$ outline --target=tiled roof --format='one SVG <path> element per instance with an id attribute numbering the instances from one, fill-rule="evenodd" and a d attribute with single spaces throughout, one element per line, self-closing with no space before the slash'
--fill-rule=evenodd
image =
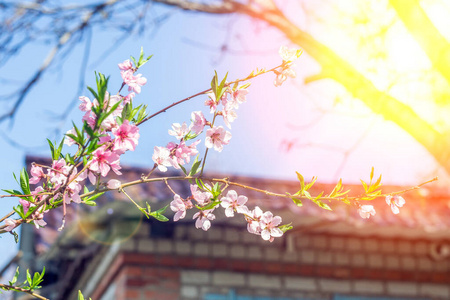
<path id="1" fill-rule="evenodd" d="M 290 199 L 271 197 L 259 192 L 230 187 L 240 194 L 245 194 L 249 198 L 248 207 L 260 206 L 264 210 L 270 210 L 283 217 L 283 223 L 293 222 L 294 230 L 332 233 L 350 235 L 399 236 L 415 238 L 429 238 L 450 239 L 450 191 L 430 184 L 422 189 L 409 192 L 403 195 L 406 200 L 405 206 L 400 209 L 400 214 L 394 215 L 383 199 L 376 199 L 369 203 L 375 206 L 377 214 L 369 219 L 363 219 L 357 214 L 356 207 L 346 205 L 342 203 L 329 203 L 333 211 L 326 211 L 310 201 L 305 200 L 302 207 L 297 207 Z M 167 204 L 174 197 L 163 181 L 147 184 L 141 184 L 127 188 L 126 192 L 135 200 L 148 201 L 155 209 Z M 299 183 L 295 181 L 274 180 L 239 176 L 230 176 L 230 180 L 260 189 L 278 193 L 295 193 L 299 188 Z M 56 230 L 61 224 L 62 210 L 56 210 L 51 213 L 47 213 L 45 219 L 49 225 L 45 228 L 37 230 L 41 240 L 41 244 L 43 248 L 53 243 L 58 234 Z M 148 171 L 147 169 L 123 167 L 120 181 L 125 182 L 136 180 Z M 169 181 L 171 188 L 183 197 L 190 196 L 189 185 L 183 181 Z M 312 195 L 316 195 L 323 191 L 327 193 L 333 189 L 333 185 L 316 183 L 310 191 Z M 109 202 L 118 200 L 129 201 L 123 194 L 116 192 L 111 192 L 104 195 L 102 201 Z M 216 213 L 218 223 L 224 221 L 245 225 L 243 221 L 236 218 L 226 220 L 222 213 Z M 27 167 L 32 161 L 48 164 L 48 159 L 28 156 L 27 161 Z M 77 217 L 78 206 L 70 204 L 69 220 Z M 351 189 L 352 196 L 363 193 L 361 186 L 344 186 Z M 176 176 L 181 174 L 172 171 L 164 173 L 155 172 L 152 177 L 169 176 Z M 386 186 L 382 188 L 384 193 L 401 190 L 405 187 Z M 206 174 L 211 177 L 221 178 L 220 174 Z M 182 222 L 192 221 L 192 217 L 188 215 Z M 171 217 L 173 214 L 169 209 L 166 214 Z M 136 214 L 140 213 L 136 208 Z"/>

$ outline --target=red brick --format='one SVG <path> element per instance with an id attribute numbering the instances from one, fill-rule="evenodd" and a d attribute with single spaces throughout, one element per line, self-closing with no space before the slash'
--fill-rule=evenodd
<path id="1" fill-rule="evenodd" d="M 333 268 L 332 268 L 328 266 L 317 266 L 316 268 L 316 272 L 317 276 L 322 277 L 332 277 L 333 273 Z"/>
<path id="2" fill-rule="evenodd" d="M 132 289 L 127 289 L 125 293 L 125 296 L 127 300 L 132 300 L 137 299 L 135 300 L 140 300 L 140 290 Z"/>
<path id="3" fill-rule="evenodd" d="M 315 274 L 315 266 L 309 265 L 301 265 L 299 269 L 300 274 L 306 276 L 310 276 Z"/>
<path id="4" fill-rule="evenodd" d="M 280 273 L 282 268 L 280 263 L 265 263 L 265 270 L 270 273 Z"/>
<path id="5" fill-rule="evenodd" d="M 165 255 L 160 257 L 160 264 L 164 266 L 177 266 L 177 260 L 176 256 L 172 255 Z"/>
<path id="6" fill-rule="evenodd" d="M 263 266 L 261 262 L 253 261 L 252 261 L 248 263 L 249 267 L 249 269 L 251 272 L 258 273 L 262 271 Z"/>
<path id="7" fill-rule="evenodd" d="M 213 266 L 213 261 L 211 259 L 205 258 L 197 258 L 196 261 L 195 267 L 199 268 L 200 269 L 211 269 Z"/>
<path id="8" fill-rule="evenodd" d="M 230 263 L 232 271 L 247 271 L 249 268 L 249 266 L 247 262 L 241 261 L 231 261 Z"/>
<path id="9" fill-rule="evenodd" d="M 139 266 L 135 266 L 131 265 L 132 266 L 125 266 L 122 271 L 121 273 L 125 273 L 127 277 L 141 277 L 143 274 L 143 268 Z"/>

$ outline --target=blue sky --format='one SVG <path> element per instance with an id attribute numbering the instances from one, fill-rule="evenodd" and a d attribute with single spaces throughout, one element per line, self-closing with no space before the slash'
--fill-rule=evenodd
<path id="1" fill-rule="evenodd" d="M 386 184 L 416 184 L 418 179 L 434 172 L 435 162 L 420 145 L 394 125 L 373 114 L 355 99 L 335 105 L 336 95 L 346 95 L 342 88 L 332 82 L 303 84 L 303 78 L 319 71 L 320 67 L 304 53 L 297 65 L 298 79 L 287 82 L 280 88 L 273 87 L 274 74 L 268 74 L 253 81 L 247 103 L 238 110 L 238 119 L 231 125 L 233 137 L 229 146 L 220 154 L 210 151 L 207 161 L 207 170 L 213 172 L 295 180 L 295 171 L 299 171 L 309 178 L 315 175 L 323 182 L 333 182 L 343 177 L 345 182 L 354 183 L 368 176 L 372 166 L 384 176 Z M 191 13 L 186 14 L 179 12 L 174 15 L 153 34 L 134 36 L 122 43 L 105 57 L 104 53 L 115 41 L 117 35 L 104 31 L 94 32 L 89 63 L 85 75 L 86 84 L 94 86 L 94 70 L 111 75 L 110 90 L 116 93 L 122 81 L 116 64 L 132 56 L 137 56 L 142 45 L 146 53 L 155 55 L 141 70 L 148 82 L 134 102 L 148 104 L 149 112 L 154 112 L 176 101 L 208 88 L 215 68 L 222 77 L 229 70 L 229 79 L 242 78 L 256 68 L 270 68 L 280 63 L 278 50 L 281 45 L 289 44 L 283 36 L 275 30 L 242 18 L 210 16 Z M 68 118 L 61 120 L 57 118 L 67 107 L 71 101 L 81 95 L 90 96 L 86 89 L 78 96 L 78 76 L 84 48 L 80 45 L 60 64 L 54 64 L 30 94 L 11 125 L 7 122 L 0 125 L 1 134 L 18 143 L 14 147 L 1 138 L 0 175 L 1 188 L 17 188 L 11 172 L 18 173 L 24 164 L 26 154 L 48 156 L 47 138 L 59 140 L 64 132 L 70 129 L 72 119 L 79 125 L 82 114 L 76 102 Z M 153 165 L 151 158 L 154 146 L 163 146 L 173 139 L 166 132 L 173 122 L 189 121 L 191 111 L 198 110 L 209 111 L 202 105 L 206 97 L 199 97 L 174 108 L 140 127 L 141 138 L 137 150 L 123 156 L 122 163 L 144 167 Z M 0 82 L 3 94 L 11 93 L 18 87 L 17 83 L 27 80 L 49 52 L 49 45 L 30 45 L 1 69 Z M 3 234 L 0 246 L 0 267 L 15 253 L 12 237 Z M 18 200 L 2 199 L 0 214 L 5 215 Z M 231 51 L 226 54 L 219 52 L 225 40 Z M 295 146 L 289 151 L 285 150 L 289 143 Z M 55 137 L 54 130 L 59 128 L 59 135 Z"/>

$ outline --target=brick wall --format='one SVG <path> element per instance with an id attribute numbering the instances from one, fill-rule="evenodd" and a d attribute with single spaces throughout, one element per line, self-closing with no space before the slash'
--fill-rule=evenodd
<path id="1" fill-rule="evenodd" d="M 208 294 L 227 294 L 231 289 L 240 295 L 269 296 L 309 299 L 332 299 L 333 294 L 343 294 L 367 296 L 385 296 L 415 298 L 450 299 L 450 279 L 449 260 L 435 262 L 428 256 L 432 241 L 389 238 L 343 236 L 307 233 L 287 235 L 284 239 L 273 243 L 266 243 L 256 236 L 245 233 L 241 228 L 228 228 L 217 226 L 213 230 L 206 232 L 195 229 L 192 224 L 180 223 L 175 226 L 172 238 L 151 238 L 150 224 L 144 222 L 140 232 L 121 245 L 121 251 L 117 260 L 121 262 L 120 268 L 110 274 L 115 286 L 115 292 L 117 300 L 128 299 L 201 299 Z"/>

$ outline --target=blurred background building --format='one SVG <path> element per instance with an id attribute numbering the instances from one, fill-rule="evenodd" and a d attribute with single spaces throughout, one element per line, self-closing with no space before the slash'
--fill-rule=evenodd
<path id="1" fill-rule="evenodd" d="M 268 197 L 261 193 L 247 190 L 236 190 L 249 197 L 248 207 L 260 206 L 264 210 L 271 210 L 282 217 L 284 224 L 291 222 L 295 228 L 271 243 L 263 241 L 261 237 L 247 233 L 245 221 L 237 217 L 228 219 L 219 208 L 208 232 L 195 228 L 191 215 L 178 222 L 172 222 L 173 213 L 168 210 L 169 222 L 160 222 L 154 219 L 147 219 L 119 192 L 110 192 L 98 199 L 96 207 L 70 205 L 65 231 L 56 231 L 61 224 L 61 212 L 55 210 L 45 215 L 49 226 L 36 230 L 33 225 L 22 226 L 21 257 L 17 263 L 23 268 L 39 271 L 45 266 L 46 273 L 41 294 L 53 300 L 76 299 L 78 290 L 95 300 L 191 299 L 214 300 L 257 300 L 261 299 L 306 300 L 318 299 L 325 300 L 450 299 L 450 243 L 448 194 L 425 189 L 406 193 L 407 203 L 395 217 L 383 199 L 372 201 L 378 213 L 367 221 L 360 218 L 354 207 L 332 203 L 333 212 L 326 211 L 306 200 L 301 209 L 288 200 Z M 163 182 L 127 187 L 127 193 L 135 199 L 149 202 L 154 210 L 167 204 L 174 198 Z M 232 180 L 265 190 L 294 193 L 299 188 L 296 182 L 233 176 Z M 188 184 L 174 180 L 170 186 L 184 197 L 191 195 Z M 136 168 L 124 169 L 124 178 L 131 181 L 139 178 L 147 170 Z M 332 190 L 332 185 L 316 184 L 310 193 Z M 33 161 L 45 163 L 41 158 L 27 157 L 27 166 Z M 361 192 L 357 186 L 351 186 L 353 193 Z M 386 192 L 400 187 L 383 187 Z"/>

